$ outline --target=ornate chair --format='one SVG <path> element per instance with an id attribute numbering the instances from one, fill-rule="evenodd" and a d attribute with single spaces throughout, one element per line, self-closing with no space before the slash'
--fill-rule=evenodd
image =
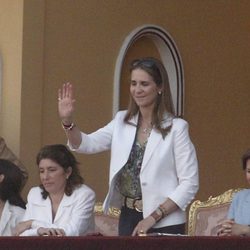
<path id="1" fill-rule="evenodd" d="M 217 235 L 217 231 L 219 228 L 220 223 L 226 219 L 227 214 L 233 195 L 237 192 L 241 190 L 240 188 L 238 189 L 231 189 L 227 191 L 222 194 L 215 197 L 210 196 L 208 200 L 203 202 L 197 200 L 192 203 L 189 210 L 188 234 L 188 235 L 193 236 L 213 236 Z"/>
<path id="2" fill-rule="evenodd" d="M 94 212 L 95 216 L 95 233 L 99 233 L 105 236 L 117 236 L 118 234 L 118 224 L 120 212 L 120 210 L 116 208 L 110 208 L 108 214 L 105 214 L 103 213 L 102 202 L 97 202 L 95 206 Z"/>

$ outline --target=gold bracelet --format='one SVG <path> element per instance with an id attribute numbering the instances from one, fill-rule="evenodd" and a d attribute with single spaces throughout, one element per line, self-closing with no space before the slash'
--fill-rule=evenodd
<path id="1" fill-rule="evenodd" d="M 159 208 L 162 212 L 163 213 L 163 217 L 167 216 L 168 215 L 167 211 L 163 205 L 161 204 L 159 207 Z"/>
<path id="2" fill-rule="evenodd" d="M 154 212 L 149 215 L 151 216 L 155 219 L 155 223 L 156 222 L 160 221 L 163 217 L 163 213 L 162 212 L 159 208 L 159 206 Z"/>

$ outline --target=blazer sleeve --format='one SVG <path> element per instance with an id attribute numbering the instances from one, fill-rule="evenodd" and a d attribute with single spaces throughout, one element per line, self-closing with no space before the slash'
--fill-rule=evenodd
<path id="1" fill-rule="evenodd" d="M 66 226 L 65 224 L 61 226 L 62 230 L 63 228 L 67 236 L 76 236 L 83 235 L 87 234 L 91 226 L 94 222 L 93 212 L 95 203 L 95 194 L 92 190 L 88 188 L 87 192 L 79 194 L 79 198 L 77 202 L 76 202 L 73 210 L 72 211 L 71 217 L 68 224 Z"/>
<path id="2" fill-rule="evenodd" d="M 177 119 L 174 134 L 175 132 L 174 145 L 174 156 L 176 167 L 177 176 L 179 181 L 179 184 L 173 193 L 168 197 L 171 199 L 183 210 L 185 210 L 187 206 L 194 198 L 199 186 L 198 169 L 198 164 L 195 149 L 190 139 L 188 129 L 188 123 L 183 120 Z"/>
<path id="3" fill-rule="evenodd" d="M 78 149 L 73 148 L 69 141 L 67 143 L 68 147 L 73 151 L 80 153 L 88 154 L 92 154 L 101 152 L 109 150 L 111 147 L 114 125 L 116 121 L 116 118 L 115 118 L 111 121 L 105 126 L 92 133 L 88 134 L 81 132 L 81 138 L 82 140 L 80 145 Z"/>

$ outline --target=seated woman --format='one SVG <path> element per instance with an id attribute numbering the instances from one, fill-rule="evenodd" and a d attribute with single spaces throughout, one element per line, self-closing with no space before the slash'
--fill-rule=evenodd
<path id="1" fill-rule="evenodd" d="M 12 230 L 15 228 L 16 224 L 20 222 L 24 214 L 25 210 L 25 203 L 21 197 L 20 193 L 23 186 L 23 176 L 21 171 L 15 164 L 8 160 L 0 159 L 0 219 L 0 236 L 12 236 Z"/>
<path id="2" fill-rule="evenodd" d="M 250 236 L 250 189 L 244 189 L 235 194 L 231 203 L 227 217 L 228 219 L 222 223 L 221 227 L 218 232 L 218 235 L 223 236 L 237 235 L 238 236 Z M 246 179 L 249 185 L 250 185 L 250 150 L 248 150 L 242 157 L 242 163 L 243 169 L 245 172 Z"/>
<path id="3" fill-rule="evenodd" d="M 49 145 L 42 148 L 38 154 L 36 161 L 38 166 L 41 183 L 40 187 L 35 187 L 31 189 L 28 195 L 28 201 L 25 214 L 23 221 L 16 227 L 15 231 L 16 235 L 27 236 L 45 235 L 70 236 L 74 236 L 85 235 L 94 231 L 94 218 L 93 213 L 95 202 L 95 194 L 90 188 L 83 184 L 83 179 L 79 173 L 78 164 L 73 154 L 63 145 Z"/>

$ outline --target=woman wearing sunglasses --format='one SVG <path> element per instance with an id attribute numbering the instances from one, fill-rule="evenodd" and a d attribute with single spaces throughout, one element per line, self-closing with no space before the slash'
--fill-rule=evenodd
<path id="1" fill-rule="evenodd" d="M 73 94 L 74 90 L 72 83 L 66 83 L 58 91 L 58 105 L 59 115 L 68 140 L 70 149 L 80 153 L 96 153 L 111 149 L 109 190 L 104 203 L 104 212 L 111 206 L 121 208 L 121 214 L 119 220 L 119 235 L 136 235 L 148 233 L 160 233 L 185 234 L 186 215 L 185 210 L 195 195 L 198 189 L 198 167 L 195 149 L 189 137 L 187 122 L 180 118 L 175 117 L 172 102 L 167 72 L 161 62 L 154 58 L 142 58 L 132 62 L 130 69 L 131 76 L 130 81 L 130 102 L 127 110 L 118 112 L 112 121 L 102 128 L 90 134 L 82 133 L 73 120 L 74 104 L 75 100 Z"/>

